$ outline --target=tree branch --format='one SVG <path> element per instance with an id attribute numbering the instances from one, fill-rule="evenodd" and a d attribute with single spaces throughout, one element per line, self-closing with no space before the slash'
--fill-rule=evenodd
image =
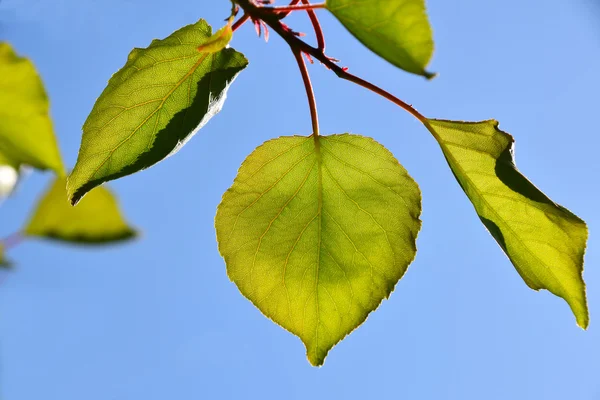
<path id="1" fill-rule="evenodd" d="M 421 122 L 426 122 L 427 119 L 412 106 L 396 97 L 383 89 L 365 80 L 347 72 L 347 69 L 339 66 L 329 57 L 325 55 L 324 51 L 310 45 L 298 38 L 297 34 L 280 21 L 280 17 L 277 13 L 273 12 L 270 7 L 261 7 L 254 4 L 249 0 L 235 0 L 245 12 L 245 13 L 262 20 L 281 37 L 284 39 L 293 50 L 299 51 L 307 54 L 318 60 L 329 69 L 333 71 L 338 77 L 349 81 L 359 85 L 383 97 L 407 111 Z"/>

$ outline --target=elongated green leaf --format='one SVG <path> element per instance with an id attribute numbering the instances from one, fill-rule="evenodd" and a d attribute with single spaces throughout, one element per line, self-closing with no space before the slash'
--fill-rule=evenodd
<path id="1" fill-rule="evenodd" d="M 65 173 L 49 114 L 49 102 L 41 80 L 32 63 L 27 59 L 17 56 L 9 44 L 0 42 L 0 152 L 16 164 L 26 164 L 39 169 L 51 169 L 61 176 Z"/>
<path id="2" fill-rule="evenodd" d="M 246 67 L 247 61 L 243 55 L 230 48 L 225 48 L 232 34 L 229 26 L 212 36 L 210 27 L 204 20 L 177 30 L 165 40 L 154 40 L 147 49 L 133 49 L 124 67 L 114 75 L 97 101 L 83 128 L 83 135 L 77 163 L 68 180 L 68 195 L 73 205 L 88 191 L 104 182 L 128 175 L 149 167 L 177 151 L 222 108 L 229 86 L 240 71 Z"/>
<path id="3" fill-rule="evenodd" d="M 26 235 L 48 238 L 68 242 L 87 244 L 100 244 L 128 239 L 136 236 L 136 231 L 128 225 L 121 214 L 114 196 L 107 188 L 99 188 L 92 193 L 74 207 L 69 204 L 66 194 L 66 179 L 58 178 L 51 186 L 48 192 L 44 194 L 24 231 Z"/>
<path id="4" fill-rule="evenodd" d="M 372 51 L 403 70 L 423 76 L 429 79 L 436 75 L 425 70 L 432 56 L 434 47 L 431 27 L 428 20 L 424 0 L 326 0 L 327 7 L 340 22 L 359 40 Z"/>
<path id="5" fill-rule="evenodd" d="M 306 346 L 308 359 L 315 366 L 322 365 L 329 350 L 364 321 L 383 299 L 388 297 L 416 255 L 415 239 L 420 228 L 421 198 L 419 188 L 390 152 L 370 138 L 346 134 L 323 137 L 284 137 L 267 142 L 255 150 L 243 163 L 233 185 L 224 195 L 216 215 L 216 227 L 219 250 L 226 262 L 228 275 L 244 295 L 268 317 L 300 338 Z"/>
<path id="6" fill-rule="evenodd" d="M 473 123 L 433 120 L 428 120 L 427 125 L 437 139 L 452 170 L 461 186 L 473 204 L 481 220 L 506 254 L 528 286 L 535 290 L 546 289 L 568 302 L 580 327 L 587 328 L 589 321 L 583 273 L 583 260 L 588 234 L 586 224 L 571 212 L 551 200 L 531 183 L 516 169 L 513 158 L 513 137 L 499 129 L 496 120 Z"/>

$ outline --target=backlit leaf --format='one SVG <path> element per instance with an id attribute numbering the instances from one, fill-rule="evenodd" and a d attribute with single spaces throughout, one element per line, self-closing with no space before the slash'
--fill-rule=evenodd
<path id="1" fill-rule="evenodd" d="M 147 49 L 133 49 L 124 67 L 114 75 L 97 101 L 83 128 L 83 135 L 77 163 L 68 180 L 68 197 L 75 204 L 85 193 L 104 182 L 128 175 L 149 167 L 177 151 L 222 108 L 228 88 L 240 71 L 246 67 L 247 61 L 243 55 L 230 48 L 225 48 L 232 34 L 229 26 L 212 35 L 211 28 L 204 20 L 182 28 L 163 40 L 154 40 Z"/>
<path id="2" fill-rule="evenodd" d="M 219 250 L 226 262 L 228 276 L 245 296 L 269 318 L 300 338 L 306 346 L 308 359 L 315 366 L 322 365 L 329 350 L 364 321 L 392 291 L 416 255 L 415 239 L 420 228 L 421 195 L 417 185 L 388 150 L 371 139 L 355 135 L 339 135 L 311 137 L 284 137 L 269 141 L 259 147 L 244 161 L 232 186 L 224 195 L 215 217 Z"/>
<path id="3" fill-rule="evenodd" d="M 136 231 L 129 226 L 122 216 L 114 195 L 105 187 L 99 188 L 91 193 L 76 206 L 74 207 L 69 204 L 66 194 L 66 179 L 58 178 L 40 200 L 37 207 L 24 231 L 26 235 L 48 238 L 68 242 L 87 244 L 100 244 L 128 239 L 136 236 Z"/>
<path id="4" fill-rule="evenodd" d="M 406 71 L 425 76 L 428 80 L 436 75 L 425 70 L 432 56 L 434 47 L 431 27 L 428 20 L 424 0 L 326 0 L 327 7 L 340 22 L 359 40 L 371 50 L 394 65 Z"/>
<path id="5" fill-rule="evenodd" d="M 28 59 L 17 56 L 9 44 L 0 42 L 0 152 L 3 156 L 10 159 L 14 165 L 26 164 L 39 169 L 50 169 L 61 175 L 65 173 L 49 114 L 49 102 L 42 82 L 32 63 Z"/>
<path id="6" fill-rule="evenodd" d="M 576 317 L 579 326 L 586 328 L 589 322 L 585 286 L 582 275 L 584 254 L 588 235 L 586 224 L 571 212 L 551 200 L 524 177 L 515 167 L 513 156 L 513 137 L 499 129 L 496 120 L 473 123 L 433 120 L 429 120 L 426 124 L 437 139 L 452 170 L 461 186 L 473 204 L 481 220 L 506 254 L 528 286 L 535 290 L 546 289 L 567 301 Z"/>

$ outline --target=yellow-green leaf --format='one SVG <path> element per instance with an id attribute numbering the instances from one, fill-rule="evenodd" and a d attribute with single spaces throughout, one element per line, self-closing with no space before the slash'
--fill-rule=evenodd
<path id="1" fill-rule="evenodd" d="M 233 33 L 230 20 L 230 23 L 229 23 L 218 31 L 202 44 L 198 48 L 199 52 L 215 53 L 220 51 L 226 47 L 232 39 Z"/>
<path id="2" fill-rule="evenodd" d="M 432 56 L 434 48 L 432 31 L 427 17 L 425 4 L 425 0 L 326 0 L 326 6 L 341 23 L 359 40 L 372 51 L 403 70 L 423 76 L 429 79 L 436 75 L 425 70 Z"/>
<path id="3" fill-rule="evenodd" d="M 68 197 L 75 204 L 84 194 L 104 182 L 122 177 L 149 167 L 176 152 L 222 108 L 229 87 L 240 71 L 247 67 L 247 60 L 242 54 L 226 47 L 231 37 L 231 28 L 227 26 L 216 34 L 212 36 L 211 28 L 204 20 L 182 28 L 163 40 L 154 40 L 147 49 L 133 49 L 124 67 L 113 76 L 94 106 L 83 127 L 83 135 L 77 162 L 68 180 Z"/>
<path id="4" fill-rule="evenodd" d="M 364 321 L 392 291 L 416 255 L 415 241 L 420 227 L 421 196 L 417 185 L 389 151 L 372 139 L 354 135 L 339 135 L 311 137 L 284 137 L 269 141 L 259 147 L 244 161 L 232 186 L 224 195 L 216 215 L 216 227 L 219 250 L 226 263 L 228 275 L 242 293 L 269 318 L 300 338 L 305 345 L 310 363 L 316 366 L 322 365 L 329 350 Z"/>
<path id="5" fill-rule="evenodd" d="M 567 209 L 555 203 L 524 177 L 516 168 L 513 157 L 513 137 L 499 129 L 496 120 L 474 123 L 434 120 L 429 120 L 425 123 L 438 141 L 455 176 L 474 206 L 481 220 L 506 254 L 528 286 L 535 290 L 546 289 L 567 301 L 575 316 L 579 326 L 586 328 L 589 322 L 585 285 L 582 275 L 584 254 L 588 235 L 586 224 Z"/>
<path id="6" fill-rule="evenodd" d="M 58 178 L 40 200 L 34 213 L 24 230 L 25 235 L 48 238 L 68 242 L 88 244 L 100 244 L 128 239 L 136 236 L 136 231 L 129 226 L 123 217 L 113 194 L 105 187 L 99 188 L 92 193 L 74 207 L 69 204 L 66 194 L 66 179 Z"/>
<path id="7" fill-rule="evenodd" d="M 0 42 L 0 152 L 17 164 L 26 164 L 39 169 L 50 169 L 60 175 L 64 175 L 64 169 L 51 121 L 49 114 L 49 102 L 42 82 L 31 61 L 16 54 L 8 43 Z"/>

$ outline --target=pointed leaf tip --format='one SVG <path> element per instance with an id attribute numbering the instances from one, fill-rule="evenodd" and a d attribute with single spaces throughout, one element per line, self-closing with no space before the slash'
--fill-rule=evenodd
<path id="1" fill-rule="evenodd" d="M 417 185 L 389 151 L 372 139 L 356 135 L 343 134 L 317 137 L 283 137 L 269 141 L 256 149 L 242 164 L 232 186 L 224 195 L 215 220 L 219 250 L 225 260 L 228 275 L 242 293 L 266 316 L 301 339 L 306 348 L 308 360 L 314 366 L 322 366 L 330 349 L 365 321 L 368 315 L 388 297 L 415 257 L 417 235 L 420 229 L 421 195 Z"/>
<path id="2" fill-rule="evenodd" d="M 231 28 L 227 26 L 212 36 L 212 29 L 203 19 L 194 24 L 184 27 L 162 40 L 154 40 L 146 49 L 134 49 L 129 55 L 125 66 L 113 76 L 95 104 L 83 127 L 83 134 L 77 162 L 69 178 L 69 199 L 74 205 L 88 191 L 101 184 L 148 168 L 175 153 L 201 128 L 222 109 L 229 87 L 248 62 L 242 54 L 231 48 L 226 48 L 229 41 Z"/>
<path id="3" fill-rule="evenodd" d="M 437 75 L 425 70 L 433 54 L 434 46 L 432 30 L 428 19 L 424 0 L 326 0 L 326 7 L 345 27 L 352 34 L 370 50 L 397 67 L 409 72 L 423 76 L 429 80 Z"/>
<path id="4" fill-rule="evenodd" d="M 565 300 L 569 305 L 580 327 L 586 329 L 589 323 L 589 316 L 583 272 L 584 255 L 588 236 L 588 230 L 585 222 L 565 208 L 555 203 L 528 180 L 516 168 L 512 152 L 514 140 L 512 136 L 500 130 L 498 121 L 492 120 L 475 123 L 437 120 L 428 120 L 425 124 L 436 138 L 458 182 L 471 201 L 480 219 L 508 257 L 527 285 L 535 290 L 546 289 Z"/>
<path id="5" fill-rule="evenodd" d="M 231 25 L 231 21 L 229 23 L 214 34 L 204 43 L 199 46 L 197 50 L 202 53 L 213 53 L 218 52 L 225 48 L 229 43 L 232 39 L 233 33 Z"/>

